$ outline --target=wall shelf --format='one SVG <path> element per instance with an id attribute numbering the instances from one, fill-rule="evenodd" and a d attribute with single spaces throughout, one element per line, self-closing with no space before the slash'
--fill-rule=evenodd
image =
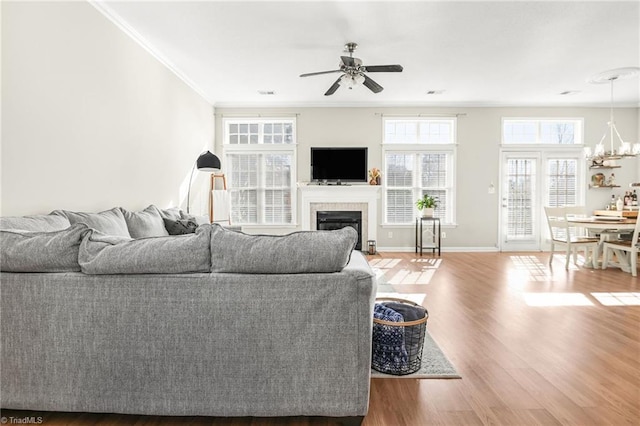
<path id="1" fill-rule="evenodd" d="M 610 169 L 621 168 L 621 166 L 619 165 L 611 166 L 593 165 L 588 168 L 593 169 Z"/>
<path id="2" fill-rule="evenodd" d="M 619 185 L 589 185 L 590 188 L 617 188 L 622 187 Z"/>

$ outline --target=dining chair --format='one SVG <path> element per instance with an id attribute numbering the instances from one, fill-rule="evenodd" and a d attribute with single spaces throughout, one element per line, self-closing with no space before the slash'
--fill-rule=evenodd
<path id="1" fill-rule="evenodd" d="M 631 239 L 623 239 L 605 241 L 603 245 L 603 256 L 602 269 L 605 269 L 609 266 L 614 266 L 625 270 L 628 266 L 633 277 L 637 277 L 637 269 L 638 255 L 640 252 L 640 219 L 636 219 L 636 224 Z M 617 262 L 610 261 L 610 255 L 612 251 L 617 256 Z"/>
<path id="2" fill-rule="evenodd" d="M 599 238 L 595 237 L 589 236 L 584 228 L 568 223 L 567 218 L 572 216 L 576 217 L 585 215 L 585 208 L 580 206 L 571 206 L 567 207 L 544 207 L 550 233 L 550 252 L 549 265 L 552 264 L 554 253 L 557 246 L 564 249 L 566 257 L 565 262 L 565 269 L 569 269 L 569 263 L 571 255 L 573 255 L 573 261 L 577 266 L 577 254 L 580 249 L 584 250 L 585 260 L 591 259 L 593 265 L 598 251 Z"/>

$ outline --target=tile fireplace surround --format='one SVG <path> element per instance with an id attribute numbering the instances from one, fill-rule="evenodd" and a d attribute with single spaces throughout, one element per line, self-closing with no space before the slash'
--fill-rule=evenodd
<path id="1" fill-rule="evenodd" d="M 317 211 L 360 211 L 362 215 L 362 234 L 363 248 L 368 240 L 376 240 L 377 226 L 378 201 L 380 197 L 380 186 L 374 186 L 365 184 L 343 185 L 310 185 L 299 187 L 301 203 L 301 220 L 302 230 L 315 230 L 317 221 Z"/>

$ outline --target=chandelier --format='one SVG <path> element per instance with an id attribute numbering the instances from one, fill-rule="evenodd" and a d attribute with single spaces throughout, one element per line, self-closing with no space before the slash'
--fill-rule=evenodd
<path id="1" fill-rule="evenodd" d="M 610 105 L 610 117 L 607 125 L 607 129 L 593 151 L 589 147 L 585 147 L 585 157 L 595 165 L 601 165 L 604 160 L 613 160 L 625 157 L 634 157 L 640 154 L 640 143 L 631 144 L 623 140 L 615 124 L 613 108 L 613 85 L 616 80 L 635 76 L 640 73 L 640 68 L 636 67 L 614 69 L 600 73 L 588 80 L 589 83 L 600 84 L 609 83 L 611 96 Z M 609 146 L 605 147 L 607 136 L 609 136 Z M 614 147 L 616 136 L 618 141 L 618 146 Z"/>

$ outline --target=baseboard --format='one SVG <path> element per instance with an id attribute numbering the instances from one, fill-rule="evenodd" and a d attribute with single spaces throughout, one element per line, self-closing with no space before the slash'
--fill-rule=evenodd
<path id="1" fill-rule="evenodd" d="M 442 247 L 440 252 L 497 252 L 499 251 L 497 247 Z M 415 252 L 415 247 L 377 247 L 377 250 L 381 252 Z M 431 254 L 431 249 L 424 249 L 422 254 Z"/>

